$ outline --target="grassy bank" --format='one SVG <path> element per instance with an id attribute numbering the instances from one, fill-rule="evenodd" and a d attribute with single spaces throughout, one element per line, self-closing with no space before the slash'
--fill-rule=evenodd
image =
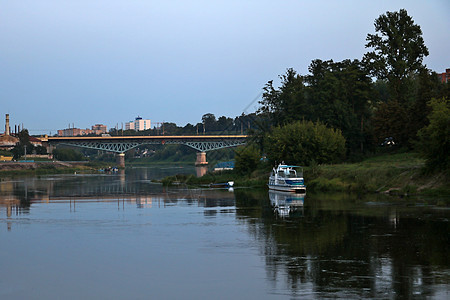
<path id="1" fill-rule="evenodd" d="M 25 176 L 41 175 L 54 174 L 69 174 L 77 172 L 78 173 L 91 173 L 96 172 L 100 168 L 105 167 L 104 163 L 91 162 L 84 164 L 70 164 L 64 165 L 57 163 L 44 163 L 36 162 L 34 163 L 26 164 L 22 164 L 18 163 L 13 165 L 13 167 L 3 168 L 0 169 L 0 178 L 10 177 Z"/>
<path id="2" fill-rule="evenodd" d="M 450 195 L 449 172 L 426 174 L 423 170 L 424 160 L 414 153 L 401 153 L 399 154 L 388 154 L 369 158 L 360 162 L 329 165 L 315 165 L 304 168 L 305 182 L 309 191 L 329 191 L 371 193 L 382 193 L 404 195 L 426 194 L 431 195 Z M 266 187 L 271 166 L 266 165 L 247 176 L 239 175 L 232 171 L 217 173 L 208 173 L 200 178 L 190 175 L 180 175 L 167 177 L 163 180 L 163 184 L 168 185 L 175 183 L 180 183 L 190 185 L 195 185 L 224 182 L 233 180 L 236 186 Z"/>
<path id="3" fill-rule="evenodd" d="M 252 173 L 252 176 L 246 176 L 238 175 L 233 171 L 209 172 L 201 177 L 197 177 L 194 175 L 179 174 L 177 175 L 165 177 L 162 181 L 163 185 L 176 185 L 183 184 L 195 186 L 202 185 L 208 185 L 212 183 L 224 183 L 230 181 L 234 181 L 236 186 L 244 187 L 264 187 L 267 183 L 267 170 L 259 170 Z"/>
<path id="4" fill-rule="evenodd" d="M 448 172 L 434 173 L 428 174 L 423 171 L 424 161 L 415 153 L 401 153 L 399 154 L 390 154 L 370 158 L 358 163 L 329 165 L 312 166 L 305 169 L 305 179 L 310 189 L 321 191 L 341 191 L 364 192 L 372 193 L 374 192 L 404 195 L 421 194 L 439 194 L 450 195 L 450 188 Z"/>

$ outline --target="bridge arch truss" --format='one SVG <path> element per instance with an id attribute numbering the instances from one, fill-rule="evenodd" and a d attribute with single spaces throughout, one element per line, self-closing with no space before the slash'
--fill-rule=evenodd
<path id="1" fill-rule="evenodd" d="M 171 144 L 184 145 L 192 148 L 200 152 L 204 152 L 226 148 L 239 146 L 245 144 L 247 136 L 240 136 L 170 136 L 166 136 L 128 137 L 86 137 L 48 138 L 48 143 L 51 145 L 65 145 L 98 150 L 117 153 L 124 153 L 127 151 L 142 145 L 167 145 Z"/>

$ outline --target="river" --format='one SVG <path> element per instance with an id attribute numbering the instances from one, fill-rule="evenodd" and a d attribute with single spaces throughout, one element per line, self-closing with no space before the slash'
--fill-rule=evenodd
<path id="1" fill-rule="evenodd" d="M 78 174 L 2 179 L 0 186 L 0 299 L 314 299 L 333 298 L 358 299 L 450 299 L 450 212 L 448 199 L 396 198 L 379 195 L 319 194 L 293 195 L 246 188 L 225 189 L 191 188 L 182 185 L 166 189 L 151 180 L 178 173 L 194 174 L 194 168 L 134 168 L 118 174 Z"/>

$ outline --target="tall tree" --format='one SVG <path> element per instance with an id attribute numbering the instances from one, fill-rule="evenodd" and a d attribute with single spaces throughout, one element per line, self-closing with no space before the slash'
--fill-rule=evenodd
<path id="1" fill-rule="evenodd" d="M 344 60 L 340 62 L 313 60 L 309 68 L 311 75 L 306 76 L 307 88 L 307 97 L 312 109 L 307 119 L 314 121 L 320 120 L 331 127 L 341 129 L 343 134 L 347 140 L 347 148 L 350 150 L 362 149 L 365 141 L 366 124 L 369 117 L 369 101 L 371 93 L 371 81 L 361 64 L 358 60 Z"/>
<path id="2" fill-rule="evenodd" d="M 278 76 L 281 80 L 281 86 L 278 90 L 273 87 L 273 81 L 269 81 L 263 89 L 262 101 L 258 102 L 262 105 L 258 111 L 269 117 L 274 125 L 282 125 L 302 118 L 309 115 L 308 110 L 309 107 L 305 101 L 303 77 L 298 74 L 292 68 L 288 68 L 285 74 Z"/>
<path id="3" fill-rule="evenodd" d="M 390 90 L 392 98 L 402 103 L 405 101 L 405 93 L 406 91 L 405 80 L 411 73 L 415 73 L 423 68 L 423 58 L 429 55 L 428 50 L 424 43 L 420 26 L 414 23 L 413 19 L 408 14 L 404 8 L 397 12 L 387 12 L 376 19 L 374 23 L 376 34 L 368 34 L 366 40 L 369 42 L 364 46 L 374 49 L 365 54 L 363 60 L 367 65 L 373 76 L 379 79 L 388 79 Z"/>

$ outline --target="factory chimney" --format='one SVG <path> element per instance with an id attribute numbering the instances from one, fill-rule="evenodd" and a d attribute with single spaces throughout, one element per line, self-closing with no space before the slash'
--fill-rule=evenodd
<path id="1" fill-rule="evenodd" d="M 10 131 L 9 118 L 9 114 L 6 114 L 5 129 L 5 135 L 8 135 L 6 136 L 10 135 Z"/>

